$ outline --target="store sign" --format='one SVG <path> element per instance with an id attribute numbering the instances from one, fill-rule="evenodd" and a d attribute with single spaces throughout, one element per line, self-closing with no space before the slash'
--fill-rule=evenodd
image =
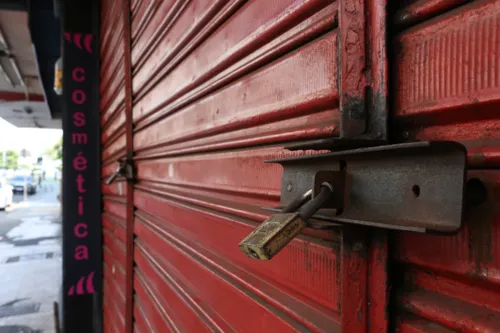
<path id="1" fill-rule="evenodd" d="M 92 16 L 88 17 L 89 21 L 87 26 L 80 19 L 78 26 L 72 26 L 71 11 L 67 11 L 64 26 L 63 69 L 63 94 L 64 104 L 63 127 L 64 135 L 63 162 L 63 287 L 64 331 L 73 333 L 82 332 L 95 332 L 99 314 L 99 301 L 101 286 L 102 245 L 101 238 L 100 203 L 100 131 L 98 95 L 98 65 L 95 33 L 92 24 Z"/>

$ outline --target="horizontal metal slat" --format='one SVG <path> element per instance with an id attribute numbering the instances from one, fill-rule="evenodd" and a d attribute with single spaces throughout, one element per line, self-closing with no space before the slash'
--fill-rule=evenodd
<path id="1" fill-rule="evenodd" d="M 123 220 L 126 220 L 126 207 L 123 203 L 119 203 L 111 201 L 112 200 L 107 200 L 104 198 L 103 202 L 104 208 L 103 210 Z M 125 225 L 127 224 L 122 224 Z"/>
<path id="2" fill-rule="evenodd" d="M 301 153 L 286 151 L 279 147 L 268 147 L 243 150 L 219 152 L 210 154 L 204 154 L 137 161 L 137 180 L 145 180 L 169 184 L 175 184 L 216 191 L 244 191 L 255 197 L 267 198 L 271 197 L 277 198 L 280 192 L 282 169 L 278 164 L 265 163 L 264 161 L 277 158 L 301 156 Z M 208 174 L 206 170 L 212 171 Z"/>
<path id="3" fill-rule="evenodd" d="M 145 130 L 136 133 L 133 146 L 139 151 L 147 147 L 154 147 L 197 139 L 242 129 L 246 129 L 305 115 L 336 107 L 338 103 L 336 59 L 336 33 L 331 33 L 254 73 L 170 116 L 154 123 Z M 329 114 L 334 124 L 337 112 L 331 110 Z M 328 130 L 333 132 L 334 125 Z"/>
<path id="4" fill-rule="evenodd" d="M 103 212 L 102 217 L 102 222 L 103 228 L 107 230 L 112 234 L 119 240 L 124 244 L 125 244 L 126 240 L 126 236 L 125 231 L 126 225 L 125 221 L 107 212 Z"/>
<path id="5" fill-rule="evenodd" d="M 248 259 L 237 249 L 237 243 L 247 235 L 255 226 L 232 218 L 223 216 L 199 209 L 190 208 L 135 191 L 135 200 L 137 208 L 165 221 L 170 221 L 163 227 L 168 228 L 178 228 L 205 248 L 215 252 L 221 257 L 246 270 L 254 272 L 261 279 L 275 286 L 286 285 L 289 289 L 291 294 L 296 298 L 304 298 L 303 302 L 313 307 L 318 303 L 334 312 L 338 310 L 339 287 L 337 279 L 338 250 L 333 243 L 328 248 L 325 243 L 321 245 L 311 239 L 298 238 L 288 245 L 272 263 L 257 263 Z M 314 272 L 322 272 L 320 278 Z"/>
<path id="6" fill-rule="evenodd" d="M 135 223 L 135 232 L 137 237 L 155 248 L 162 257 L 178 270 L 180 279 L 187 279 L 201 299 L 227 320 L 236 331 L 254 330 L 263 329 L 284 332 L 297 330 L 306 331 L 305 327 L 284 315 L 276 315 L 277 308 L 273 311 L 274 307 L 262 300 L 255 298 L 249 290 L 237 284 L 232 277 L 223 272 L 206 266 L 203 259 L 192 253 L 188 252 L 177 243 L 172 243 L 172 238 L 168 239 L 156 232 L 152 232 L 141 223 Z M 247 317 L 246 324 L 240 317 Z M 216 295 L 212 290 L 217 290 Z"/>
<path id="7" fill-rule="evenodd" d="M 119 317 L 114 304 L 111 300 L 112 300 L 113 294 L 110 288 L 109 284 L 105 283 L 103 285 L 103 316 L 105 321 L 104 324 L 106 328 L 105 332 L 107 333 L 109 332 L 118 333 L 123 332 L 119 329 L 124 326 L 121 325 Z"/>
<path id="8" fill-rule="evenodd" d="M 118 94 L 113 101 L 107 108 L 103 109 L 101 107 L 101 124 L 105 125 L 109 122 L 113 115 L 114 115 L 125 107 L 125 90 L 123 89 L 118 89 Z"/>
<path id="9" fill-rule="evenodd" d="M 100 38 L 101 42 L 100 44 L 101 46 L 99 49 L 101 53 L 105 53 L 108 49 L 109 44 L 111 39 L 115 38 L 117 37 L 113 34 L 114 30 L 112 28 L 118 26 L 122 22 L 121 13 L 120 2 L 118 1 L 110 0 L 108 6 L 109 10 L 107 11 L 101 19 L 101 34 Z"/>
<path id="10" fill-rule="evenodd" d="M 146 320 L 144 315 L 139 307 L 136 302 L 137 296 L 136 297 L 133 302 L 134 304 L 133 312 L 134 320 L 134 333 L 153 333 L 152 329 L 150 325 Z"/>
<path id="11" fill-rule="evenodd" d="M 124 326 L 125 326 L 123 313 L 121 313 L 120 306 L 115 302 L 116 296 L 115 291 L 113 285 L 104 280 L 104 296 L 110 298 L 106 306 L 108 315 L 110 318 L 111 325 L 116 333 L 124 332 Z"/>
<path id="12" fill-rule="evenodd" d="M 397 27 L 405 27 L 441 14 L 458 6 L 469 1 L 470 0 L 417 0 L 412 3 L 406 4 L 402 1 L 403 7 L 398 9 L 394 21 Z"/>
<path id="13" fill-rule="evenodd" d="M 500 1 L 494 1 L 476 1 L 458 8 L 441 16 L 413 27 L 397 37 L 399 48 L 396 64 L 396 84 L 397 88 L 395 96 L 395 126 L 403 130 L 399 134 L 403 140 L 425 140 L 432 139 L 461 141 L 470 149 L 469 159 L 473 167 L 500 167 L 500 151 L 498 131 L 500 124 L 498 110 L 500 102 L 500 46 L 498 42 L 500 27 Z"/>
<path id="14" fill-rule="evenodd" d="M 279 1 L 273 1 L 271 7 L 267 1 L 264 7 L 262 1 L 255 1 L 249 2 L 243 7 L 225 24 L 177 67 L 163 79 L 161 73 L 154 76 L 148 75 L 142 78 L 138 72 L 133 81 L 133 91 L 136 96 L 145 82 L 153 89 L 144 96 L 140 96 L 134 108 L 134 123 L 151 113 L 155 113 L 162 107 L 239 60 L 289 29 L 299 22 L 330 3 L 330 1 L 322 0 L 312 0 L 299 3 L 288 0 Z M 162 78 L 161 81 L 153 77 Z M 180 86 L 181 81 L 185 84 Z"/>
<path id="15" fill-rule="evenodd" d="M 473 284 L 473 281 L 463 276 L 452 276 L 450 277 L 442 275 L 437 272 L 424 271 L 423 269 L 408 267 L 405 271 L 405 279 L 412 284 L 406 288 L 413 289 L 423 289 L 427 291 L 437 293 L 481 307 L 497 312 L 500 317 L 500 292 L 494 289 L 488 284 Z"/>
<path id="16" fill-rule="evenodd" d="M 452 333 L 457 331 L 448 329 L 442 326 L 435 323 L 419 317 L 409 315 L 405 315 L 398 320 L 397 326 L 398 332 L 403 333 Z"/>
<path id="17" fill-rule="evenodd" d="M 145 332 L 152 333 L 158 332 L 156 331 L 155 331 L 152 323 L 150 318 L 149 318 L 142 305 L 142 303 L 137 294 L 136 294 L 134 298 L 133 304 L 134 308 L 133 307 L 134 320 L 136 324 L 140 324 L 143 329 L 145 329 Z M 171 332 L 169 329 L 166 333 Z"/>
<path id="18" fill-rule="evenodd" d="M 105 246 L 109 248 L 113 256 L 123 268 L 125 267 L 124 262 L 125 264 L 126 258 L 125 245 L 112 234 L 104 228 L 103 233 L 103 242 Z"/>
<path id="19" fill-rule="evenodd" d="M 160 0 L 141 0 L 138 5 L 136 14 L 134 16 L 131 22 L 131 37 L 132 41 L 136 40 L 137 36 L 143 32 L 149 21 L 154 14 L 159 5 L 163 2 L 169 3 L 173 3 L 175 0 L 168 0 L 164 1 Z"/>
<path id="20" fill-rule="evenodd" d="M 115 76 L 115 77 L 107 87 L 105 92 L 101 94 L 100 107 L 101 113 L 108 111 L 108 112 L 114 110 L 116 107 L 116 105 L 119 105 L 124 102 L 120 99 L 124 98 L 124 75 L 119 75 L 124 73 L 121 65 L 120 67 Z"/>
<path id="21" fill-rule="evenodd" d="M 134 290 L 136 294 L 136 300 L 133 305 L 138 308 L 146 319 L 153 332 L 181 332 L 178 327 L 178 323 L 174 322 L 171 317 L 163 311 L 156 300 L 157 297 L 148 289 L 143 277 L 136 273 L 134 276 Z"/>
<path id="22" fill-rule="evenodd" d="M 449 297 L 434 293 L 422 290 L 407 292 L 402 298 L 403 309 L 448 328 L 465 332 L 496 332 L 500 331 L 500 313 L 496 312 Z"/>
<path id="23" fill-rule="evenodd" d="M 168 313 L 172 318 L 176 322 L 183 326 L 183 331 L 188 332 L 209 332 L 218 331 L 222 332 L 224 331 L 213 325 L 205 312 L 199 311 L 200 305 L 192 298 L 190 298 L 188 292 L 184 289 L 180 289 L 176 283 L 171 277 L 161 273 L 145 255 L 146 249 L 136 244 L 134 256 L 136 274 L 143 276 L 142 280 L 143 284 L 147 284 L 153 294 L 157 295 L 158 306 Z"/>
<path id="24" fill-rule="evenodd" d="M 137 153 L 137 159 L 167 158 L 183 155 L 205 154 L 211 152 L 216 152 L 253 147 L 290 142 L 296 142 L 300 140 L 314 139 L 339 135 L 339 115 L 338 110 L 325 110 L 309 115 L 270 123 L 249 128 L 245 128 L 238 130 L 192 140 L 165 145 L 159 145 L 154 148 L 148 149 Z"/>
<path id="25" fill-rule="evenodd" d="M 103 267 L 104 273 L 103 278 L 113 282 L 113 286 L 115 284 L 119 285 L 118 290 L 121 298 L 124 302 L 125 296 L 124 297 L 125 283 L 125 274 L 124 269 L 117 259 L 113 254 L 109 247 L 105 246 L 103 248 L 104 257 Z"/>
<path id="26" fill-rule="evenodd" d="M 125 129 L 123 129 L 123 133 L 122 133 L 118 136 L 114 142 L 111 142 L 109 146 L 105 147 L 105 150 L 102 151 L 102 159 L 104 163 L 105 163 L 110 160 L 120 159 L 126 155 L 126 142 L 127 138 Z"/>
<path id="27" fill-rule="evenodd" d="M 191 1 L 175 0 L 177 1 L 161 1 L 158 7 L 148 21 L 140 35 L 133 39 L 132 44 L 131 57 L 132 67 L 135 67 L 138 60 L 142 57 L 146 57 L 156 46 L 160 37 L 170 32 L 171 25 L 175 25 L 179 17 Z M 162 52 L 168 52 L 169 48 L 165 48 Z"/>
<path id="28" fill-rule="evenodd" d="M 103 158 L 106 158 L 103 156 L 108 156 L 112 155 L 118 150 L 124 149 L 125 147 L 124 143 L 122 142 L 127 140 L 123 140 L 123 136 L 126 135 L 126 130 L 125 126 L 121 126 L 123 127 L 119 127 L 115 133 L 113 133 L 113 136 L 106 141 L 101 145 Z"/>
<path id="29" fill-rule="evenodd" d="M 474 119 L 484 117 L 496 107 L 487 108 L 488 103 L 500 104 L 500 58 L 496 55 L 500 54 L 500 45 L 497 41 L 500 27 L 500 1 L 478 1 L 452 12 L 438 20 L 433 20 L 413 28 L 397 37 L 401 49 L 396 62 L 400 94 L 396 94 L 396 113 L 398 117 L 417 115 L 424 116 L 430 113 L 449 112 L 448 121 L 456 121 L 458 111 L 465 108 L 470 113 L 472 109 L 482 111 L 474 113 Z M 452 116 L 449 110 L 456 110 Z"/>
<path id="30" fill-rule="evenodd" d="M 103 184 L 101 187 L 101 191 L 103 196 L 119 196 L 126 197 L 127 195 L 127 183 L 125 179 L 116 179 L 112 184 L 108 185 Z"/>
<path id="31" fill-rule="evenodd" d="M 124 107 L 116 111 L 114 115 L 110 118 L 107 123 L 101 125 L 101 143 L 106 144 L 110 140 L 112 140 L 123 127 L 125 127 L 126 116 Z"/>
<path id="32" fill-rule="evenodd" d="M 121 34 L 119 37 L 119 43 L 115 47 L 115 49 L 110 52 L 109 56 L 105 57 L 101 57 L 101 61 L 100 82 L 101 88 L 100 90 L 101 94 L 107 90 L 111 80 L 113 80 L 124 75 L 123 73 L 124 49 L 123 37 Z M 116 33 L 119 34 L 124 33 L 121 31 Z M 119 72 L 122 75 L 118 75 Z"/>
<path id="33" fill-rule="evenodd" d="M 165 64 L 167 59 L 171 59 L 182 47 L 187 45 L 209 20 L 215 19 L 216 13 L 224 5 L 231 1 L 225 0 L 209 1 L 197 0 L 186 2 L 186 7 L 180 12 L 177 18 L 169 29 L 158 30 L 155 40 L 148 40 L 154 33 L 153 29 L 149 34 L 145 34 L 132 48 L 132 65 L 135 74 L 144 64 L 146 73 L 154 73 L 154 69 L 161 67 Z M 157 59 L 159 63 L 152 61 L 148 61 L 149 58 Z M 152 25 L 150 29 L 156 28 Z"/>
<path id="34" fill-rule="evenodd" d="M 108 256 L 105 257 L 109 260 L 105 262 L 103 267 L 104 277 L 104 282 L 109 284 L 109 291 L 111 294 L 111 303 L 114 303 L 116 308 L 123 318 L 124 314 L 125 296 L 125 284 L 123 283 L 124 279 L 124 273 L 118 263 Z"/>

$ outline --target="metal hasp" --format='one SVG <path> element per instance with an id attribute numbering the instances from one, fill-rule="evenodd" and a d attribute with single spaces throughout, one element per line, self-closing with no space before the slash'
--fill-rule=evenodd
<path id="1" fill-rule="evenodd" d="M 464 202 L 466 167 L 466 148 L 457 142 L 436 141 L 438 142 L 420 142 L 389 145 L 286 159 L 273 160 L 268 162 L 281 164 L 284 168 L 282 180 L 281 207 L 286 206 L 300 193 L 314 185 L 316 177 L 324 177 L 325 173 L 344 175 L 343 201 L 342 208 L 335 209 L 329 208 L 320 209 L 314 217 L 332 222 L 351 223 L 385 228 L 424 232 L 438 232 L 453 233 L 461 228 Z"/>
<path id="2" fill-rule="evenodd" d="M 120 176 L 120 177 L 124 177 L 127 181 L 134 181 L 135 179 L 135 170 L 133 165 L 133 161 L 128 159 L 126 160 L 119 160 L 119 165 L 116 171 L 110 176 L 108 178 L 106 181 L 106 185 L 110 185 L 111 184 Z"/>
<path id="3" fill-rule="evenodd" d="M 244 239 L 240 242 L 239 247 L 250 258 L 268 260 L 274 256 L 306 227 L 338 227 L 338 223 L 351 223 L 384 228 L 423 232 L 434 232 L 453 233 L 460 229 L 463 215 L 466 169 L 466 148 L 458 142 L 418 142 L 365 148 L 346 151 L 267 161 L 281 164 L 283 168 L 281 199 L 282 210 L 265 221 Z M 315 220 L 307 223 L 311 217 Z"/>

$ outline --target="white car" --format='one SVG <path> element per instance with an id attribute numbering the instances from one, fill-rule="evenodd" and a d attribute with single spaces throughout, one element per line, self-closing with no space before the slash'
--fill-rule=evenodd
<path id="1" fill-rule="evenodd" d="M 8 183 L 6 179 L 0 179 L 0 209 L 4 209 L 12 205 L 13 199 L 13 186 Z"/>

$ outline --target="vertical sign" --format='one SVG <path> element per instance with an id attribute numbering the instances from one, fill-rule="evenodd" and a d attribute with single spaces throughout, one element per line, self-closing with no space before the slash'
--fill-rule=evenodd
<path id="1" fill-rule="evenodd" d="M 99 332 L 99 314 L 101 310 L 99 304 L 101 285 L 101 245 L 100 194 L 100 123 L 98 97 L 98 78 L 99 72 L 98 63 L 96 17 L 99 11 L 95 1 L 79 0 L 69 2 L 68 7 L 63 9 L 63 132 L 63 228 L 63 328 L 66 333 L 86 333 Z"/>

